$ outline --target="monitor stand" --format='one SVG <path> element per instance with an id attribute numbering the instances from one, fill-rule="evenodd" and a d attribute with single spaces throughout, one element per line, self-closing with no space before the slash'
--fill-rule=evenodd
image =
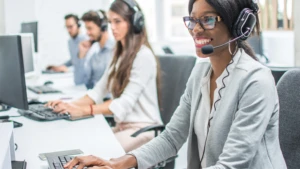
<path id="1" fill-rule="evenodd" d="M 0 112 L 7 111 L 11 108 L 10 107 L 4 104 L 0 103 Z"/>

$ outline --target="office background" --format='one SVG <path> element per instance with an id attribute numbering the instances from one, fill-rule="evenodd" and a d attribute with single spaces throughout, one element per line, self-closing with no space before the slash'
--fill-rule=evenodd
<path id="1" fill-rule="evenodd" d="M 44 63 L 40 63 L 42 67 L 49 63 L 62 63 L 69 58 L 67 47 L 67 43 L 68 35 L 65 29 L 63 16 L 68 13 L 74 13 L 81 15 L 88 10 L 93 9 L 108 9 L 109 5 L 112 0 L 88 0 L 83 3 L 81 0 L 65 0 L 61 1 L 57 0 L 0 0 L 0 33 L 16 33 L 20 31 L 20 22 L 39 21 L 39 40 L 40 50 L 39 54 L 43 59 Z M 261 16 L 263 30 L 262 34 L 263 40 L 264 52 L 275 64 L 279 63 L 285 66 L 295 66 L 300 64 L 300 54 L 296 46 L 300 45 L 299 24 L 299 18 L 295 17 L 299 13 L 299 1 L 291 0 L 259 0 L 262 9 Z M 145 14 L 150 40 L 157 54 L 163 53 L 160 46 L 168 45 L 177 54 L 194 54 L 193 43 L 182 23 L 182 16 L 187 15 L 187 0 L 152 0 L 150 1 L 138 0 Z M 284 17 L 287 17 L 291 26 L 290 30 L 281 28 Z M 273 27 L 275 18 L 277 16 L 277 27 Z M 275 11 L 274 7 L 278 9 Z"/>
<path id="2" fill-rule="evenodd" d="M 49 64 L 61 64 L 69 58 L 69 54 L 67 46 L 67 40 L 69 37 L 64 25 L 64 15 L 70 13 L 74 13 L 80 16 L 85 12 L 92 9 L 107 9 L 112 0 L 79 0 L 0 0 L 0 34 L 14 34 L 20 32 L 20 24 L 23 22 L 38 21 L 39 25 L 39 40 L 38 38 L 39 49 L 38 56 L 42 58 L 41 67 L 43 68 Z M 137 0 L 141 6 L 145 14 L 149 37 L 154 49 L 157 54 L 163 54 L 161 46 L 170 46 L 173 51 L 177 54 L 194 55 L 194 49 L 193 40 L 189 37 L 188 32 L 182 22 L 182 16 L 188 15 L 187 8 L 187 0 Z M 292 0 L 258 0 L 263 5 L 268 4 L 271 8 L 270 14 L 273 9 L 275 2 L 279 11 L 275 14 L 281 21 L 284 16 L 282 14 L 287 8 L 286 17 L 293 21 L 293 26 L 287 29 L 278 27 L 264 27 L 262 34 L 264 52 L 274 64 L 285 66 L 300 66 L 300 18 L 295 16 L 300 16 L 300 1 Z M 185 161 L 186 147 L 184 146 L 180 153 L 177 162 L 179 168 L 186 166 Z M 270 15 L 268 20 L 261 19 L 264 25 L 267 21 L 271 26 L 275 16 Z M 267 15 L 263 11 L 262 15 Z M 83 26 L 81 31 L 85 31 Z"/>

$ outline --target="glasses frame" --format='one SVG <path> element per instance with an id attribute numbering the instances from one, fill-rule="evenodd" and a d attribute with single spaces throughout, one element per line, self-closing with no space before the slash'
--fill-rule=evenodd
<path id="1" fill-rule="evenodd" d="M 219 16 L 204 16 L 200 18 L 196 18 L 188 16 L 187 16 L 183 17 L 183 19 L 184 23 L 188 30 L 192 30 L 196 27 L 197 23 L 200 25 L 203 30 L 211 30 L 215 28 L 217 22 L 221 22 L 222 20 L 223 19 Z M 213 28 L 209 29 L 206 29 L 203 24 L 201 20 L 201 18 L 202 18 L 205 17 L 213 17 L 216 21 L 214 24 Z M 191 21 L 189 20 L 194 20 L 196 23 L 194 27 L 190 29 L 185 23 L 187 21 Z"/>

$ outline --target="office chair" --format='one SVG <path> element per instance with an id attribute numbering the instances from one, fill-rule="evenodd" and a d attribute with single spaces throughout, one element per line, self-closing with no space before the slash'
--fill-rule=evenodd
<path id="1" fill-rule="evenodd" d="M 300 165 L 300 132 L 299 128 L 300 120 L 300 79 L 300 69 L 296 69 L 294 70 L 290 70 L 284 74 L 278 83 L 277 87 L 279 99 L 280 108 L 279 121 L 279 136 L 281 148 L 287 165 L 287 168 L 292 169 L 298 169 Z"/>
<path id="2" fill-rule="evenodd" d="M 295 67 L 269 67 L 271 70 L 273 76 L 275 80 L 276 85 L 285 72 L 289 71 L 287 70 L 295 69 Z"/>
<path id="3" fill-rule="evenodd" d="M 161 104 L 160 108 L 162 121 L 165 125 L 159 125 L 149 126 L 141 129 L 132 135 L 132 137 L 135 137 L 142 133 L 150 131 L 155 131 L 155 137 L 165 129 L 165 126 L 170 120 L 173 114 L 179 103 L 181 95 L 183 94 L 186 87 L 186 84 L 189 77 L 194 66 L 196 61 L 196 57 L 190 56 L 165 56 L 160 56 L 159 58 L 161 66 L 161 78 L 162 82 L 161 89 Z M 169 159 L 160 163 L 153 168 L 174 169 L 175 161 L 176 156 Z"/>

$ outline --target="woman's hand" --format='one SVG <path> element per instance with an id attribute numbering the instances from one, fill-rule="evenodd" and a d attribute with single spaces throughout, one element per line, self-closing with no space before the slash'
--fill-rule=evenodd
<path id="1" fill-rule="evenodd" d="M 53 108 L 62 103 L 64 102 L 60 100 L 56 100 L 54 101 L 49 101 L 49 102 L 45 104 L 45 107 Z"/>
<path id="2" fill-rule="evenodd" d="M 73 169 L 73 167 L 78 166 L 77 169 L 83 169 L 85 167 L 91 167 L 93 169 L 113 169 L 113 167 L 110 161 L 105 160 L 94 156 L 83 156 L 81 157 L 76 157 L 64 166 L 67 169 Z"/>
<path id="3" fill-rule="evenodd" d="M 90 111 L 90 107 L 88 106 L 77 106 L 76 104 L 70 103 L 66 103 L 62 101 L 58 100 L 59 101 L 54 101 L 48 102 L 45 106 L 52 108 L 54 112 L 61 113 L 69 113 L 71 116 L 76 117 L 87 115 L 91 113 Z"/>
<path id="4" fill-rule="evenodd" d="M 81 59 L 85 57 L 88 51 L 91 47 L 92 43 L 91 45 L 91 41 L 87 40 L 85 41 L 81 41 L 83 42 L 79 43 L 79 58 L 81 58 Z"/>
<path id="5" fill-rule="evenodd" d="M 90 156 L 76 157 L 71 161 L 64 166 L 67 169 L 73 169 L 74 166 L 78 166 L 77 169 L 81 169 L 85 167 L 92 167 L 88 169 L 122 169 L 133 168 L 137 166 L 137 161 L 134 155 L 125 155 L 123 156 L 115 159 L 111 159 L 108 161 L 94 156 Z"/>

